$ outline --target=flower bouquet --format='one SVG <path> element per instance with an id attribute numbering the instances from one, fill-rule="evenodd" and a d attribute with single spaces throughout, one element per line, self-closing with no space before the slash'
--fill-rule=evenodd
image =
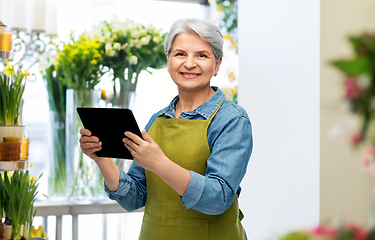
<path id="1" fill-rule="evenodd" d="M 361 125 L 359 130 L 353 134 L 351 139 L 353 144 L 356 146 L 367 141 L 368 138 L 373 145 L 375 138 L 375 134 L 370 130 L 375 114 L 375 104 L 374 100 L 375 92 L 375 34 L 366 33 L 356 36 L 348 37 L 353 51 L 353 56 L 349 58 L 337 59 L 332 61 L 331 64 L 343 74 L 343 86 L 345 93 L 345 100 L 347 101 L 350 111 L 359 117 L 361 121 Z"/>
<path id="2" fill-rule="evenodd" d="M 135 92 L 138 80 L 139 74 L 142 70 L 148 71 L 147 68 L 159 69 L 166 65 L 166 57 L 164 51 L 164 41 L 167 33 L 162 34 L 160 30 L 152 26 L 145 26 L 128 19 L 121 21 L 116 15 L 110 22 L 104 21 L 99 25 L 94 27 L 90 35 L 90 39 L 97 40 L 100 44 L 100 52 L 104 55 L 100 62 L 103 66 L 107 67 L 113 71 L 113 89 L 112 106 L 129 107 L 131 100 L 131 95 Z"/>
<path id="3" fill-rule="evenodd" d="M 79 35 L 76 40 L 73 33 L 71 33 L 69 42 L 64 42 L 57 48 L 57 57 L 55 61 L 55 72 L 61 85 L 67 87 L 66 96 L 65 122 L 66 134 L 66 168 L 66 172 L 71 176 L 67 176 L 67 186 L 70 191 L 69 196 L 77 198 L 91 197 L 102 191 L 103 183 L 102 178 L 98 171 L 97 167 L 91 159 L 87 159 L 80 150 L 78 145 L 79 135 L 79 129 L 83 127 L 76 112 L 76 107 L 97 107 L 101 96 L 100 91 L 95 89 L 105 71 L 100 62 L 102 56 L 100 49 L 100 41 L 89 39 L 86 33 Z"/>
<path id="4" fill-rule="evenodd" d="M 365 33 L 355 36 L 348 37 L 353 51 L 353 56 L 349 58 L 337 59 L 332 61 L 331 64 L 343 74 L 343 86 L 345 94 L 345 99 L 349 107 L 349 111 L 358 117 L 361 122 L 358 130 L 352 134 L 351 141 L 354 146 L 364 145 L 366 146 L 365 155 L 363 162 L 363 170 L 370 172 L 371 176 L 375 177 L 375 163 L 374 158 L 375 150 L 375 134 L 374 130 L 375 108 L 375 41 L 375 33 Z"/>

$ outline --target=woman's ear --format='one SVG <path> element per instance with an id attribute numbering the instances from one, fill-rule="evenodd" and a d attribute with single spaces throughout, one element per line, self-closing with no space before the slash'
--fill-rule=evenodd
<path id="1" fill-rule="evenodd" d="M 222 62 L 222 57 L 220 57 L 220 59 L 216 61 L 214 71 L 214 76 L 217 76 L 218 72 Z"/>

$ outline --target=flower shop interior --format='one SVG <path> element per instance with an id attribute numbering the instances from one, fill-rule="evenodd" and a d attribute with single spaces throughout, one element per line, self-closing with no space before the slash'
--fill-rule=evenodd
<path id="1" fill-rule="evenodd" d="M 144 128 L 152 114 L 166 106 L 178 92 L 167 72 L 163 55 L 163 40 L 172 23 L 179 18 L 195 17 L 211 21 L 219 26 L 224 36 L 224 58 L 218 76 L 211 81 L 211 85 L 220 87 L 227 97 L 246 109 L 252 123 L 254 146 L 245 177 L 241 184 L 240 207 L 245 216 L 242 223 L 250 240 L 307 240 L 311 239 L 364 240 L 374 239 L 375 215 L 375 153 L 372 112 L 375 77 L 375 0 L 308 0 L 304 1 L 292 0 L 137 0 L 0 0 L 0 67 L 1 93 L 6 85 L 6 76 L 13 73 L 23 86 L 16 123 L 1 123 L 0 125 L 24 125 L 21 150 L 27 145 L 28 158 L 11 165 L 0 162 L 1 228 L 9 210 L 5 201 L 6 185 L 17 181 L 15 176 L 31 178 L 29 186 L 36 194 L 27 211 L 33 214 L 24 223 L 30 225 L 23 236 L 27 239 L 72 240 L 97 239 L 138 239 L 144 209 L 130 213 L 108 198 L 103 189 L 103 180 L 94 164 L 77 152 L 77 117 L 73 110 L 85 100 L 77 98 L 78 92 L 84 97 L 89 85 L 90 93 L 86 96 L 100 107 L 126 107 L 132 109 L 140 128 Z M 62 79 L 62 73 L 84 79 L 86 75 L 79 68 L 80 64 L 90 71 L 91 82 L 82 84 L 70 79 Z M 122 60 L 110 58 L 132 47 L 143 50 Z M 117 46 L 112 33 L 127 35 L 134 41 L 129 45 L 129 37 Z M 121 79 L 127 80 L 126 102 L 117 102 L 122 93 Z M 118 160 L 117 164 L 127 170 L 132 160 Z M 107 69 L 98 64 L 101 60 L 106 61 Z M 0 115 L 9 110 L 1 105 Z M 152 50 L 154 58 L 145 61 Z M 83 55 L 91 61 L 80 62 Z M 20 239 L 18 232 L 13 239 Z"/>

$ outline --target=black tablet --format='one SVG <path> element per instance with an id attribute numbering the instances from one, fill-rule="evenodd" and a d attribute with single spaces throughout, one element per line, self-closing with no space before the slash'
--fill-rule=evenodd
<path id="1" fill-rule="evenodd" d="M 125 131 L 129 131 L 141 137 L 142 137 L 140 130 L 132 112 L 130 109 L 120 108 L 96 108 L 78 107 L 77 110 L 78 114 L 85 129 L 91 130 L 92 136 L 97 136 L 102 143 L 102 149 L 95 153 L 100 157 L 105 157 L 127 159 L 133 159 L 132 155 L 124 145 L 123 141 Z"/>

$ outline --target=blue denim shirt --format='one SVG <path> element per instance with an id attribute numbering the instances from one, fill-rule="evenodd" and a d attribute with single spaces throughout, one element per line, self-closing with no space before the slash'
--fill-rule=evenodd
<path id="1" fill-rule="evenodd" d="M 213 119 L 207 130 L 207 138 L 210 148 L 211 154 L 207 161 L 207 170 L 204 176 L 191 170 L 191 178 L 186 191 L 183 196 L 180 196 L 182 203 L 187 210 L 191 208 L 206 214 L 217 215 L 226 211 L 232 203 L 237 192 L 238 196 L 241 190 L 240 183 L 245 174 L 252 150 L 253 145 L 252 134 L 252 127 L 248 115 L 244 109 L 226 98 L 222 105 Z M 110 199 L 115 200 L 124 208 L 128 211 L 133 211 L 144 206 L 147 198 L 147 192 L 145 170 L 134 162 L 133 162 L 127 174 L 121 168 L 119 186 L 117 191 L 110 192 L 106 185 L 105 189 Z M 208 120 L 225 97 L 221 90 L 216 87 L 212 87 L 216 92 L 205 102 L 194 110 L 190 112 L 184 112 L 178 118 L 198 120 Z M 175 106 L 179 99 L 177 95 L 167 107 L 153 115 L 146 126 L 146 132 L 150 128 L 156 118 L 163 115 L 167 118 L 175 118 Z"/>

